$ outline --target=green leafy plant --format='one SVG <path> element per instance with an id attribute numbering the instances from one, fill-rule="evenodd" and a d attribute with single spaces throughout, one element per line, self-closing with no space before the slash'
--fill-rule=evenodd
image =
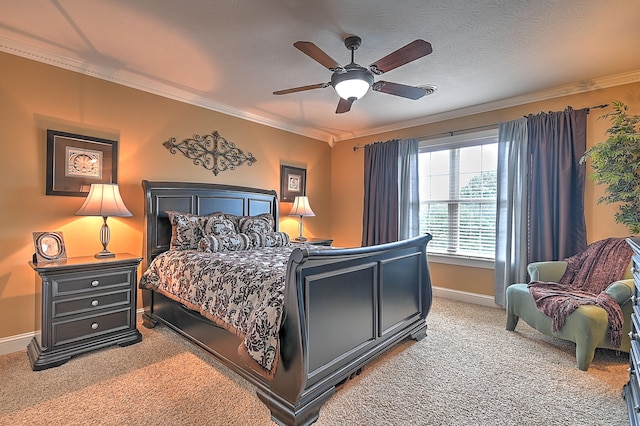
<path id="1" fill-rule="evenodd" d="M 640 132 L 639 128 L 640 116 L 627 114 L 628 107 L 620 101 L 614 101 L 613 106 L 613 111 L 599 118 L 611 120 L 611 126 L 606 132 L 608 139 L 589 148 L 580 160 L 582 164 L 589 159 L 594 172 L 588 177 L 598 184 L 606 185 L 605 195 L 599 198 L 598 203 L 619 203 L 619 208 L 615 216 L 615 221 L 624 225 L 634 234 L 640 234 Z"/>

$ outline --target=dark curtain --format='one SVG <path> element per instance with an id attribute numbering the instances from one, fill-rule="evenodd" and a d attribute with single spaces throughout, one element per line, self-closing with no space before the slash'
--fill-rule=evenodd
<path id="1" fill-rule="evenodd" d="M 363 218 L 362 246 L 368 246 L 397 241 L 399 224 L 398 189 L 398 139 L 385 142 L 366 145 L 364 153 L 364 195 Z"/>
<path id="2" fill-rule="evenodd" d="M 530 153 L 529 220 L 529 255 L 528 262 L 560 260 L 575 254 L 586 248 L 586 228 L 584 214 L 584 195 L 585 165 L 578 162 L 586 150 L 586 123 L 588 108 L 576 111 L 569 107 L 563 112 L 542 113 L 528 117 L 528 140 Z"/>

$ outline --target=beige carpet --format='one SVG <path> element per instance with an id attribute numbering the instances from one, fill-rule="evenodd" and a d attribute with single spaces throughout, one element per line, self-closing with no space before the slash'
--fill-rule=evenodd
<path id="1" fill-rule="evenodd" d="M 422 341 L 402 343 L 365 368 L 362 374 L 347 382 L 321 409 L 318 425 L 628 425 L 625 403 L 620 391 L 627 380 L 628 355 L 599 349 L 589 372 L 576 369 L 573 344 L 542 336 L 522 322 L 513 333 L 504 329 L 504 311 L 437 298 L 428 319 L 428 337 Z M 160 325 L 151 331 L 141 327 L 143 342 L 124 348 L 114 347 L 76 357 L 60 367 L 38 372 L 31 371 L 25 350 L 0 357 L 0 425 L 271 425 L 269 412 L 257 397 L 252 386 L 215 361 L 206 353 Z"/>

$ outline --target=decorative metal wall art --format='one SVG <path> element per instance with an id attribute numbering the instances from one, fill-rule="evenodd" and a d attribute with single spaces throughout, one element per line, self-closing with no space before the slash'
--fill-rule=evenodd
<path id="1" fill-rule="evenodd" d="M 205 169 L 210 170 L 217 176 L 221 171 L 232 170 L 245 163 L 250 166 L 258 160 L 250 153 L 246 154 L 233 143 L 220 136 L 218 132 L 214 131 L 213 133 L 202 136 L 196 134 L 191 138 L 184 139 L 181 143 L 176 143 L 176 138 L 171 138 L 162 144 L 173 154 L 179 151 L 186 157 L 193 160 L 194 165 L 202 165 Z"/>

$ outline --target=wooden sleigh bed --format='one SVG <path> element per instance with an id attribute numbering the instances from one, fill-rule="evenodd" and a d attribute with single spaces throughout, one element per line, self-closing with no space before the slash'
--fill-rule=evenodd
<path id="1" fill-rule="evenodd" d="M 408 338 L 418 340 L 426 336 L 426 317 L 432 304 L 432 291 L 425 247 L 432 236 L 426 235 L 399 242 L 369 247 L 342 249 L 338 248 L 326 249 L 298 248 L 293 251 L 286 267 L 283 313 L 279 332 L 278 363 L 274 374 L 269 379 L 247 364 L 239 354 L 242 338 L 159 292 L 142 289 L 144 307 L 143 324 L 149 328 L 161 323 L 171 328 L 206 350 L 221 362 L 254 385 L 258 396 L 268 407 L 275 422 L 286 425 L 304 425 L 313 423 L 318 417 L 320 408 L 335 391 L 336 386 L 356 373 L 375 357 L 394 345 Z M 148 267 L 154 258 L 170 248 L 172 228 L 166 211 L 176 211 L 200 215 L 222 212 L 239 216 L 253 216 L 268 213 L 274 216 L 276 231 L 278 226 L 277 192 L 252 188 L 193 183 L 143 181 L 145 196 L 144 268 Z"/>

